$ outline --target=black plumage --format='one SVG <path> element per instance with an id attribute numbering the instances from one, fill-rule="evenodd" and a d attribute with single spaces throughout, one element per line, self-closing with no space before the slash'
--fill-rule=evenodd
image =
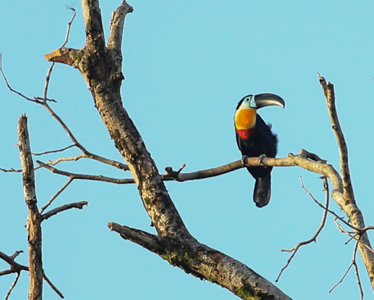
<path id="1" fill-rule="evenodd" d="M 239 148 L 243 156 L 254 157 L 265 155 L 268 157 L 275 157 L 277 152 L 277 136 L 271 132 L 271 127 L 265 123 L 261 117 L 257 113 L 256 120 L 256 124 L 252 134 L 246 139 L 242 139 L 236 131 L 236 140 Z M 257 207 L 262 207 L 267 205 L 270 199 L 271 193 L 271 175 L 272 167 L 258 166 L 260 167 L 247 167 L 248 170 L 256 180 L 254 190 L 253 199 Z"/>
<path id="2" fill-rule="evenodd" d="M 239 102 L 235 113 L 234 120 L 237 144 L 243 156 L 252 157 L 259 157 L 263 156 L 270 157 L 275 157 L 277 153 L 277 148 L 278 140 L 276 135 L 272 133 L 271 126 L 266 124 L 262 118 L 257 113 L 258 109 L 266 106 L 275 105 L 285 107 L 285 103 L 283 99 L 277 95 L 266 93 L 267 94 L 250 95 L 246 96 Z M 266 206 L 269 202 L 271 194 L 271 175 L 272 167 L 264 166 L 247 167 L 248 171 L 256 179 L 253 195 L 253 199 L 257 207 L 261 207 Z"/>

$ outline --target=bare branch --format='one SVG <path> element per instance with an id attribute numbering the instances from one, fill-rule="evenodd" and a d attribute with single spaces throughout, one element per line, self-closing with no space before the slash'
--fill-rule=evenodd
<path id="1" fill-rule="evenodd" d="M 23 183 L 25 199 L 28 209 L 27 229 L 28 233 L 29 253 L 29 273 L 30 277 L 29 296 L 30 300 L 42 298 L 43 282 L 42 249 L 42 236 L 40 222 L 41 222 L 40 215 L 37 205 L 37 201 L 35 189 L 34 171 L 27 125 L 27 117 L 24 115 L 19 118 L 18 128 L 19 142 L 19 148 L 23 173 Z"/>
<path id="2" fill-rule="evenodd" d="M 108 49 L 117 51 L 120 53 L 121 51 L 122 39 L 124 23 L 125 18 L 127 14 L 133 12 L 133 7 L 132 7 L 124 1 L 123 1 L 113 13 L 112 13 L 110 25 L 110 36 L 108 42 Z"/>
<path id="3" fill-rule="evenodd" d="M 6 297 L 5 295 L 5 300 L 8 300 L 11 293 L 17 283 L 20 276 L 20 272 L 16 272 L 16 276 L 11 286 L 7 292 Z"/>
<path id="4" fill-rule="evenodd" d="M 317 162 L 323 163 L 327 163 L 327 160 L 322 159 L 317 155 L 313 153 L 309 152 L 304 149 L 301 149 L 299 153 L 299 155 L 305 158 L 310 159 Z"/>
<path id="5" fill-rule="evenodd" d="M 8 81 L 3 71 L 2 67 L 0 67 L 0 71 L 5 82 L 7 86 L 10 91 L 17 94 L 28 101 L 35 102 L 40 104 L 42 103 L 38 100 L 30 98 L 19 92 L 13 89 L 8 82 Z"/>
<path id="6" fill-rule="evenodd" d="M 123 171 L 125 171 L 129 170 L 128 166 L 127 165 L 117 161 L 109 159 L 93 154 L 89 152 L 85 149 L 86 154 L 84 153 L 73 157 L 69 157 L 65 158 L 64 157 L 56 159 L 56 160 L 52 162 L 53 161 L 47 160 L 47 164 L 51 165 L 55 165 L 61 162 L 68 161 L 77 161 L 82 158 L 85 158 L 92 159 L 117 168 Z"/>
<path id="7" fill-rule="evenodd" d="M 0 276 L 9 274 L 19 272 L 23 270 L 27 271 L 29 270 L 27 266 L 21 265 L 19 264 L 14 261 L 15 257 L 13 257 L 15 254 L 16 253 L 20 254 L 21 253 L 24 251 L 16 251 L 13 255 L 9 256 L 4 253 L 0 251 L 0 258 L 6 262 L 10 265 L 10 268 L 11 269 L 0 272 Z"/>
<path id="8" fill-rule="evenodd" d="M 223 165 L 219 167 L 203 170 L 190 173 L 181 173 L 182 168 L 177 171 L 173 171 L 172 167 L 166 167 L 165 170 L 168 174 L 162 175 L 163 180 L 174 180 L 182 182 L 189 180 L 194 180 L 208 178 L 221 175 L 244 167 L 240 159 L 234 162 Z M 253 158 L 249 164 L 256 163 L 253 161 L 257 158 Z"/>
<path id="9" fill-rule="evenodd" d="M 12 285 L 7 294 L 9 298 L 10 293 L 16 284 L 18 280 L 19 275 L 21 271 L 29 271 L 29 267 L 16 263 L 14 260 L 19 254 L 23 252 L 24 251 L 16 251 L 10 256 L 9 256 L 4 253 L 0 251 L 0 258 L 2 259 L 10 265 L 10 269 L 8 270 L 2 271 L 0 272 L 0 276 L 9 274 L 13 273 L 17 273 L 15 280 Z M 62 298 L 64 298 L 62 294 L 53 284 L 47 277 L 43 270 L 43 279 L 47 281 L 47 282 L 56 293 Z"/>
<path id="10" fill-rule="evenodd" d="M 42 221 L 47 219 L 54 215 L 72 208 L 83 209 L 84 206 L 89 204 L 88 203 L 87 201 L 80 201 L 82 202 L 78 202 L 66 204 L 51 210 L 48 212 L 42 215 L 41 218 Z"/>
<path id="11" fill-rule="evenodd" d="M 328 82 L 322 77 L 318 73 L 319 80 L 326 98 L 327 105 L 330 118 L 332 125 L 333 130 L 338 144 L 340 157 L 340 166 L 342 177 L 344 193 L 345 200 L 355 201 L 350 175 L 348 160 L 348 151 L 346 143 L 344 136 L 338 117 L 335 104 L 335 98 L 334 87 L 332 83 Z"/>
<path id="12" fill-rule="evenodd" d="M 56 193 L 55 194 L 47 203 L 45 206 L 43 206 L 40 212 L 41 215 L 45 210 L 46 208 L 50 206 L 50 205 L 65 189 L 74 179 L 75 178 L 69 178 L 69 179 L 60 190 Z"/>
<path id="13" fill-rule="evenodd" d="M 58 290 L 58 289 L 50 280 L 46 275 L 44 272 L 43 277 L 43 278 L 49 285 L 60 297 L 60 298 L 64 298 L 63 294 Z"/>
<path id="14" fill-rule="evenodd" d="M 75 145 L 74 144 L 63 148 L 55 150 L 47 151 L 39 153 L 32 153 L 33 156 L 40 156 L 48 154 L 61 152 L 73 147 L 75 147 Z"/>
<path id="15" fill-rule="evenodd" d="M 119 233 L 123 239 L 132 241 L 155 253 L 160 254 L 164 253 L 164 247 L 160 242 L 160 238 L 156 235 L 150 234 L 144 231 L 128 227 L 129 226 L 122 226 L 114 222 L 110 222 L 107 226 L 108 226 L 110 230 Z"/>
<path id="16" fill-rule="evenodd" d="M 61 47 L 65 47 L 66 43 L 67 44 L 69 37 L 71 26 L 73 22 L 76 15 L 76 10 L 74 8 L 70 7 L 68 8 L 73 11 L 73 15 L 69 23 L 68 24 L 65 40 Z"/>
<path id="17" fill-rule="evenodd" d="M 85 156 L 81 156 L 77 159 L 84 157 L 90 158 L 98 161 L 115 167 L 124 171 L 129 170 L 128 166 L 120 162 L 108 159 L 92 153 L 87 150 L 83 145 L 79 143 L 72 132 L 68 127 L 46 102 L 44 102 L 43 105 L 51 115 L 51 116 L 55 118 L 65 131 L 76 147 L 77 147 L 83 152 Z M 61 158 L 58 162 L 64 160 Z"/>
<path id="18" fill-rule="evenodd" d="M 343 205 L 339 204 L 348 216 L 351 223 L 355 228 L 360 229 L 356 232 L 360 234 L 360 243 L 357 245 L 369 276 L 372 288 L 374 289 L 374 253 L 371 246 L 370 241 L 366 232 L 365 231 L 362 235 L 361 230 L 366 227 L 362 213 L 356 204 L 350 174 L 348 160 L 348 151 L 344 136 L 340 125 L 335 105 L 335 97 L 333 84 L 327 83 L 325 79 L 318 74 L 319 79 L 325 96 L 332 126 L 339 148 L 340 160 L 340 167 L 342 176 L 343 198 Z"/>
<path id="19" fill-rule="evenodd" d="M 49 160 L 48 159 L 47 164 L 52 165 L 56 165 L 61 162 L 73 161 L 77 161 L 81 159 L 82 158 L 88 158 L 86 154 L 81 154 L 76 156 L 70 157 L 62 157 L 57 159 L 53 161 Z"/>
<path id="20" fill-rule="evenodd" d="M 33 102 L 40 104 L 42 104 L 41 98 L 39 97 L 30 98 L 21 93 L 16 90 L 13 89 L 8 82 L 7 78 L 6 77 L 4 72 L 3 71 L 2 67 L 0 65 L 0 71 L 5 82 L 9 90 L 14 93 L 20 96 L 28 101 Z M 55 100 L 51 99 L 46 99 L 46 101 L 56 102 Z"/>
<path id="21" fill-rule="evenodd" d="M 19 251 L 16 250 L 10 257 L 13 261 L 19 254 L 23 253 L 23 250 L 19 250 Z"/>
<path id="22" fill-rule="evenodd" d="M 63 171 L 53 167 L 40 161 L 36 161 L 39 165 L 49 170 L 53 173 L 55 173 L 61 175 L 67 176 L 73 179 L 92 180 L 97 181 L 101 181 L 119 184 L 133 183 L 133 179 L 120 179 L 112 178 L 100 175 L 93 175 L 79 174 Z"/>
<path id="23" fill-rule="evenodd" d="M 350 269 L 351 269 L 353 265 L 355 269 L 356 279 L 357 277 L 357 282 L 360 292 L 361 300 L 365 299 L 364 298 L 364 295 L 362 286 L 359 274 L 359 272 L 356 260 L 357 255 L 357 251 L 359 243 L 359 239 L 358 239 L 355 244 L 352 261 L 351 263 L 342 277 L 339 281 L 339 282 L 334 285 L 329 291 L 330 294 L 338 285 L 339 285 L 343 282 Z"/>
<path id="24" fill-rule="evenodd" d="M 8 169 L 0 168 L 0 171 L 7 173 L 5 172 L 11 172 L 18 173 L 22 172 L 22 169 L 16 169 L 12 168 Z"/>
<path id="25" fill-rule="evenodd" d="M 190 273 L 199 278 L 204 278 L 214 283 L 218 283 L 223 287 L 228 289 L 243 299 L 276 299 L 281 300 L 291 299 L 271 283 L 261 276 L 245 265 L 221 252 L 200 243 L 191 236 L 183 238 L 182 236 L 174 237 L 166 236 L 162 237 L 151 234 L 112 222 L 107 225 L 111 230 L 119 233 L 123 239 L 130 240 L 159 255 L 173 265 L 182 268 L 186 273 Z"/>
<path id="26" fill-rule="evenodd" d="M 316 240 L 319 234 L 323 228 L 325 224 L 327 216 L 329 203 L 329 191 L 327 179 L 326 177 L 322 177 L 323 184 L 325 193 L 326 193 L 325 207 L 324 212 L 321 223 L 319 227 L 313 237 L 308 240 L 298 243 L 294 248 L 287 250 L 281 250 L 284 252 L 293 252 L 289 259 L 288 259 L 286 264 L 281 270 L 276 280 L 274 281 L 278 282 L 283 272 L 289 265 L 294 257 L 301 246 L 306 245 L 312 242 L 316 242 Z M 301 180 L 302 187 L 314 201 L 315 202 L 319 203 L 318 202 L 314 197 L 305 187 L 302 178 L 300 178 Z"/>

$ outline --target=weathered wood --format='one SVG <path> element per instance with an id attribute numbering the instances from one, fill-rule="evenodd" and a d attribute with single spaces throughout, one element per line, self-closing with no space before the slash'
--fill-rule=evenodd
<path id="1" fill-rule="evenodd" d="M 157 232 L 157 237 L 144 232 L 110 223 L 110 229 L 120 231 L 121 236 L 139 244 L 156 253 L 173 265 L 177 266 L 199 278 L 209 280 L 226 288 L 243 299 L 272 299 L 287 300 L 291 299 L 271 283 L 243 264 L 226 255 L 199 242 L 189 233 L 172 201 L 161 176 L 137 129 L 122 104 L 120 89 L 123 78 L 122 71 L 122 55 L 120 49 L 125 15 L 133 10 L 124 0 L 112 16 L 111 30 L 108 46 L 105 46 L 102 22 L 98 0 L 82 0 L 83 15 L 86 31 L 86 45 L 80 50 L 75 51 L 63 49 L 58 49 L 45 56 L 50 61 L 65 63 L 79 69 L 91 91 L 95 105 L 115 145 L 125 160 L 135 180 L 144 206 Z"/>
<path id="2" fill-rule="evenodd" d="M 42 242 L 41 217 L 37 205 L 37 201 L 35 187 L 35 182 L 33 162 L 32 160 L 30 143 L 27 125 L 27 117 L 24 115 L 19 118 L 18 128 L 19 142 L 19 148 L 23 174 L 23 185 L 25 200 L 28 210 L 27 229 L 28 233 L 29 253 L 29 271 L 30 283 L 28 300 L 42 300 L 43 284 L 43 275 L 44 273 L 42 263 Z"/>

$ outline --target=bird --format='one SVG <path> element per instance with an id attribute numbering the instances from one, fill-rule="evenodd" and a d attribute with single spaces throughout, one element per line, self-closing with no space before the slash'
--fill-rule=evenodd
<path id="1" fill-rule="evenodd" d="M 277 153 L 277 149 L 278 139 L 276 134 L 272 133 L 271 129 L 271 125 L 267 125 L 257 112 L 257 109 L 267 106 L 275 105 L 285 108 L 285 102 L 281 97 L 274 94 L 265 93 L 254 95 L 248 95 L 242 98 L 237 105 L 234 117 L 235 132 L 237 144 L 242 156 L 242 162 L 247 157 L 259 157 L 260 161 L 265 157 L 275 157 Z M 272 167 L 266 166 L 259 166 L 257 167 L 247 167 L 250 174 L 254 177 L 255 181 L 253 196 L 253 200 L 257 207 L 261 208 L 265 206 L 269 203 L 271 194 L 271 175 Z"/>

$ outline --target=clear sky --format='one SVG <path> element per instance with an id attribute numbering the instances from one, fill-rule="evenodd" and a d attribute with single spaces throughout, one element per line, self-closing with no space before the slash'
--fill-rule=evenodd
<path id="1" fill-rule="evenodd" d="M 177 169 L 185 162 L 187 172 L 214 167 L 239 159 L 233 128 L 233 114 L 238 101 L 247 94 L 269 92 L 283 96 L 287 108 L 271 107 L 261 109 L 260 114 L 279 136 L 279 158 L 304 148 L 317 154 L 339 169 L 338 152 L 317 73 L 334 83 L 340 120 L 348 143 L 351 170 L 357 203 L 364 213 L 366 225 L 374 225 L 374 205 L 371 196 L 373 162 L 371 158 L 374 102 L 373 34 L 374 24 L 374 1 L 194 1 L 134 1 L 129 2 L 135 11 L 127 16 L 123 44 L 123 102 L 162 173 L 166 165 Z M 224 300 L 237 299 L 231 292 L 209 282 L 196 279 L 139 246 L 123 239 L 106 227 L 112 221 L 154 233 L 134 185 L 115 185 L 107 183 L 76 181 L 54 202 L 53 207 L 71 202 L 88 201 L 86 209 L 68 211 L 43 222 L 43 255 L 45 273 L 68 299 L 217 299 Z M 215 178 L 184 183 L 168 182 L 167 187 L 188 229 L 198 240 L 239 260 L 273 282 L 289 257 L 289 253 L 281 252 L 312 236 L 319 226 L 323 212 L 301 188 L 300 179 L 319 201 L 324 202 L 322 183 L 318 176 L 296 167 L 274 169 L 272 177 L 272 199 L 267 207 L 258 210 L 252 201 L 253 179 L 244 169 Z M 12 87 L 31 97 L 41 96 L 49 64 L 42 56 L 63 44 L 67 24 L 73 14 L 64 5 L 73 5 L 77 12 L 67 47 L 82 48 L 85 38 L 80 2 L 50 1 L 21 1 L 1 0 L 0 5 L 0 52 L 3 56 L 3 68 Z M 350 271 L 344 282 L 330 294 L 328 292 L 341 278 L 351 262 L 354 244 L 341 234 L 330 215 L 326 226 L 315 243 L 303 247 L 276 285 L 294 299 L 360 299 L 354 271 Z M 121 160 L 95 108 L 89 91 L 80 73 L 71 67 L 56 65 L 52 75 L 49 97 L 59 100 L 53 107 L 89 151 L 112 159 Z M 20 168 L 16 128 L 19 115 L 27 112 L 33 153 L 56 149 L 72 144 L 65 133 L 41 106 L 28 102 L 12 94 L 0 80 L 1 129 L 0 168 Z M 20 174 L 0 173 L 0 227 L 0 250 L 10 255 L 16 250 L 27 250 L 26 214 Z M 39 206 L 43 205 L 68 179 L 40 169 L 36 177 Z M 90 161 L 60 164 L 62 170 L 123 178 L 131 176 Z M 111 13 L 121 1 L 101 2 L 104 26 L 107 38 Z M 26 299 L 28 275 L 24 272 L 10 299 Z M 372 299 L 373 295 L 363 264 L 358 258 L 365 299 Z M 4 296 L 14 278 L 14 274 L 0 277 L 0 297 Z M 45 284 L 44 299 L 58 299 L 57 295 Z M 27 253 L 19 255 L 18 261 L 27 265 Z M 69 150 L 63 156 L 79 155 L 78 150 Z M 44 162 L 60 156 L 36 157 Z M 333 202 L 331 208 L 344 215 Z M 9 267 L 1 260 L 0 270 Z"/>

